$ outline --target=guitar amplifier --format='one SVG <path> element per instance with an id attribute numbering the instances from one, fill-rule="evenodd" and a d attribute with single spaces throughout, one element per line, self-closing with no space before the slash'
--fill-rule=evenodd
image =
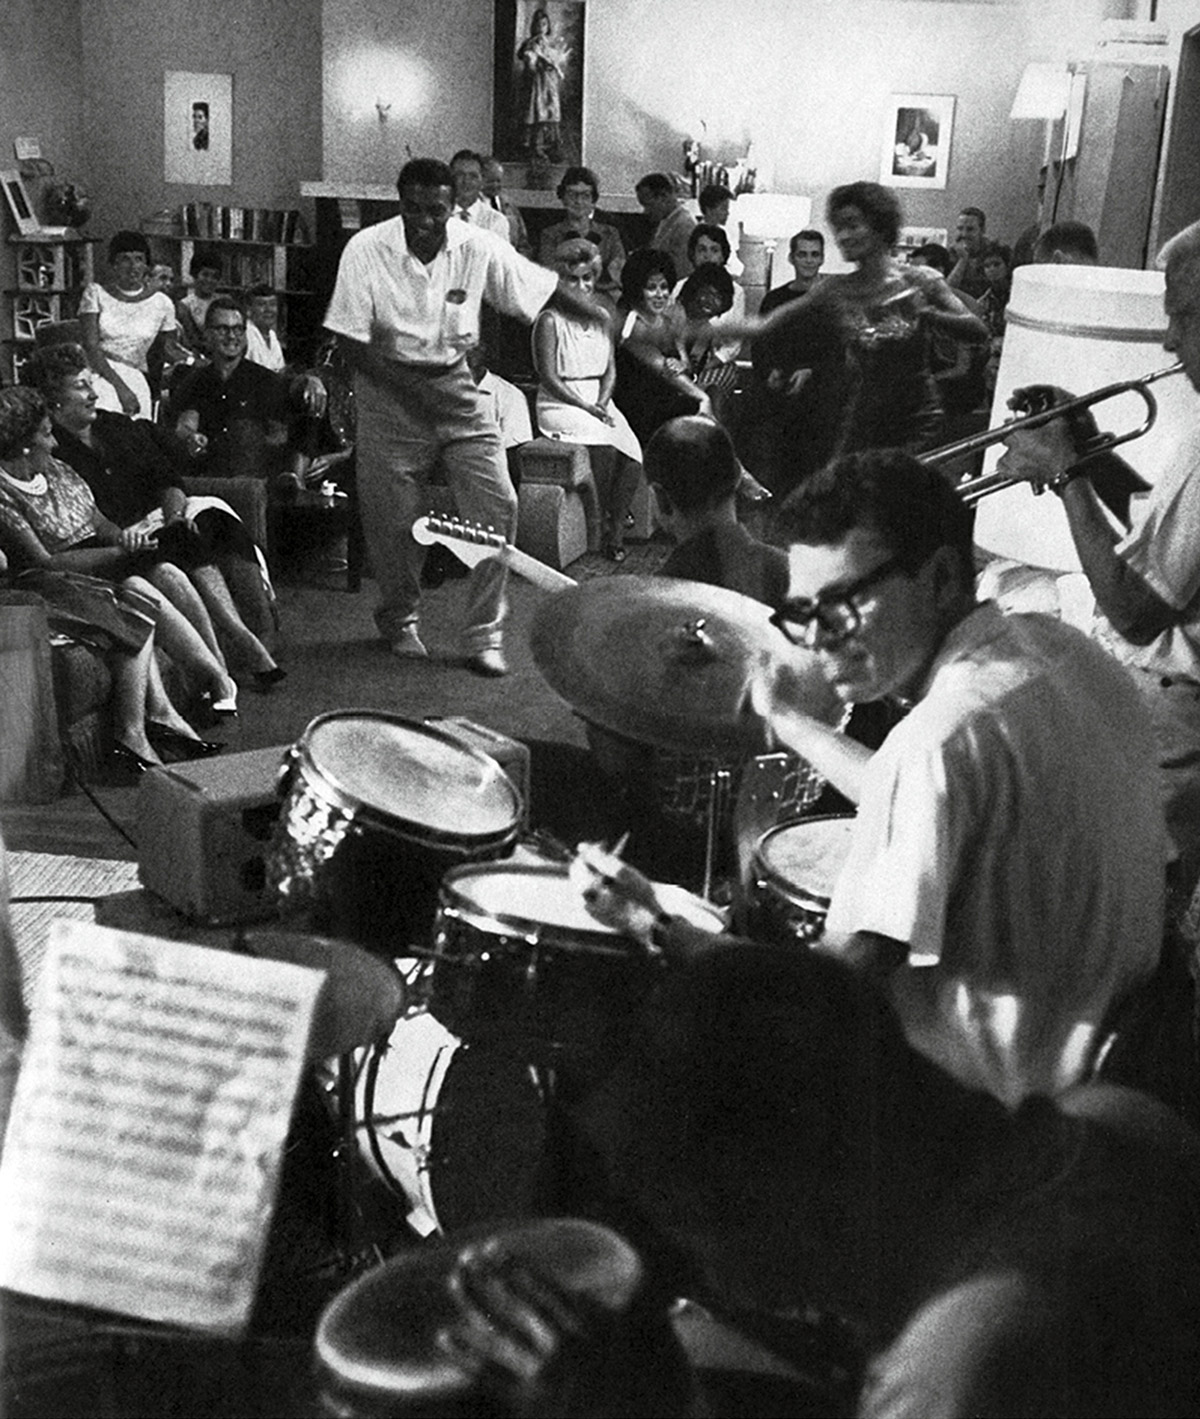
<path id="1" fill-rule="evenodd" d="M 281 805 L 276 781 L 289 746 L 284 745 L 178 764 L 143 775 L 137 798 L 139 880 L 144 887 L 193 920 L 215 923 L 255 920 L 275 914 L 275 896 L 266 886 L 266 860 Z"/>

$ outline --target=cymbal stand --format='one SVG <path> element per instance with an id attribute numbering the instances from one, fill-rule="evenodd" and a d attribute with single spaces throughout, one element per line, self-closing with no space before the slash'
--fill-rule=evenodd
<path id="1" fill-rule="evenodd" d="M 706 817 L 706 833 L 704 875 L 701 895 L 708 901 L 712 901 L 721 828 L 730 794 L 732 777 L 730 768 L 715 762 L 708 772 L 708 801 Z"/>

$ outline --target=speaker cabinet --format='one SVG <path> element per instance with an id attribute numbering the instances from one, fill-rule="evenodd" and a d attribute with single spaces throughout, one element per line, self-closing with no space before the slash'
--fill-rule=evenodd
<path id="1" fill-rule="evenodd" d="M 141 884 L 193 920 L 216 923 L 253 920 L 274 915 L 274 895 L 266 889 L 266 859 L 281 804 L 276 783 L 288 746 L 283 745 L 181 764 L 143 775 L 137 800 L 139 871 Z"/>

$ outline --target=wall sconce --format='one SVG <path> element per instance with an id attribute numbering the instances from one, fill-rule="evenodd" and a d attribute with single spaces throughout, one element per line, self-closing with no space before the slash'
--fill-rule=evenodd
<path id="1" fill-rule="evenodd" d="M 381 97 L 377 97 L 375 101 L 375 106 L 378 116 L 379 121 L 381 125 L 385 123 L 393 105 L 391 102 L 384 103 Z"/>

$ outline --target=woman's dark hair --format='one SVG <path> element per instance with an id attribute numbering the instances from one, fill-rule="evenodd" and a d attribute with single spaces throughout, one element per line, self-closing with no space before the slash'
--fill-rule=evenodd
<path id="1" fill-rule="evenodd" d="M 47 404 L 39 391 L 26 386 L 10 386 L 0 390 L 0 458 L 11 458 L 26 452 L 33 437 L 47 415 Z"/>
<path id="2" fill-rule="evenodd" d="M 734 286 L 732 278 L 726 270 L 722 267 L 709 263 L 697 267 L 685 280 L 677 296 L 677 302 L 687 310 L 698 293 L 707 288 L 714 290 L 722 301 L 722 313 L 730 309 L 734 299 Z"/>
<path id="3" fill-rule="evenodd" d="M 706 237 L 718 243 L 722 251 L 722 263 L 728 263 L 731 253 L 731 246 L 727 235 L 723 228 L 714 224 L 700 223 L 694 227 L 689 235 L 687 246 L 688 258 L 694 261 L 696 247 L 701 237 Z"/>
<path id="4" fill-rule="evenodd" d="M 930 242 L 922 244 L 914 249 L 913 254 L 922 258 L 926 265 L 935 269 L 943 276 L 947 277 L 953 267 L 953 260 L 947 248 L 939 243 Z"/>
<path id="5" fill-rule="evenodd" d="M 631 252 L 622 270 L 621 279 L 622 303 L 627 309 L 634 309 L 640 304 L 643 292 L 650 277 L 655 274 L 663 274 L 669 289 L 673 290 L 677 280 L 676 266 L 669 253 L 650 248 L 639 248 Z"/>
<path id="6" fill-rule="evenodd" d="M 87 356 L 81 345 L 65 342 L 37 349 L 21 370 L 21 383 L 37 390 L 49 404 L 56 403 L 64 385 L 81 371 L 90 367 Z"/>
<path id="7" fill-rule="evenodd" d="M 996 240 L 989 240 L 984 242 L 978 257 L 981 263 L 988 258 L 999 259 L 1003 261 L 1007 271 L 1011 276 L 1012 268 L 1012 248 Z"/>
<path id="8" fill-rule="evenodd" d="M 898 449 L 872 449 L 840 457 L 807 479 L 786 499 L 776 519 L 775 539 L 785 546 L 796 543 L 824 546 L 840 543 L 855 527 L 871 531 L 910 573 L 916 571 L 943 545 L 955 550 L 966 586 L 972 585 L 975 573 L 973 537 L 974 512 L 942 474 Z"/>
<path id="9" fill-rule="evenodd" d="M 565 201 L 565 192 L 568 187 L 586 183 L 591 189 L 593 202 L 598 201 L 599 193 L 598 179 L 590 168 L 583 166 L 571 166 L 566 169 L 556 189 L 557 195 L 560 201 Z"/>
<path id="10" fill-rule="evenodd" d="M 847 207 L 857 208 L 862 214 L 868 226 L 890 246 L 895 246 L 903 219 L 900 202 L 892 191 L 876 183 L 862 181 L 838 186 L 830 193 L 826 206 L 826 217 L 831 226 L 835 225 L 836 213 Z"/>
<path id="11" fill-rule="evenodd" d="M 108 258 L 111 263 L 120 255 L 128 252 L 141 253 L 149 263 L 151 259 L 151 251 L 149 241 L 144 234 L 130 230 L 120 230 L 109 241 Z"/>
<path id="12" fill-rule="evenodd" d="M 547 10 L 539 6 L 533 11 L 530 22 L 530 35 L 537 33 L 537 23 L 539 18 L 545 20 L 548 34 L 553 32 L 552 22 Z"/>

